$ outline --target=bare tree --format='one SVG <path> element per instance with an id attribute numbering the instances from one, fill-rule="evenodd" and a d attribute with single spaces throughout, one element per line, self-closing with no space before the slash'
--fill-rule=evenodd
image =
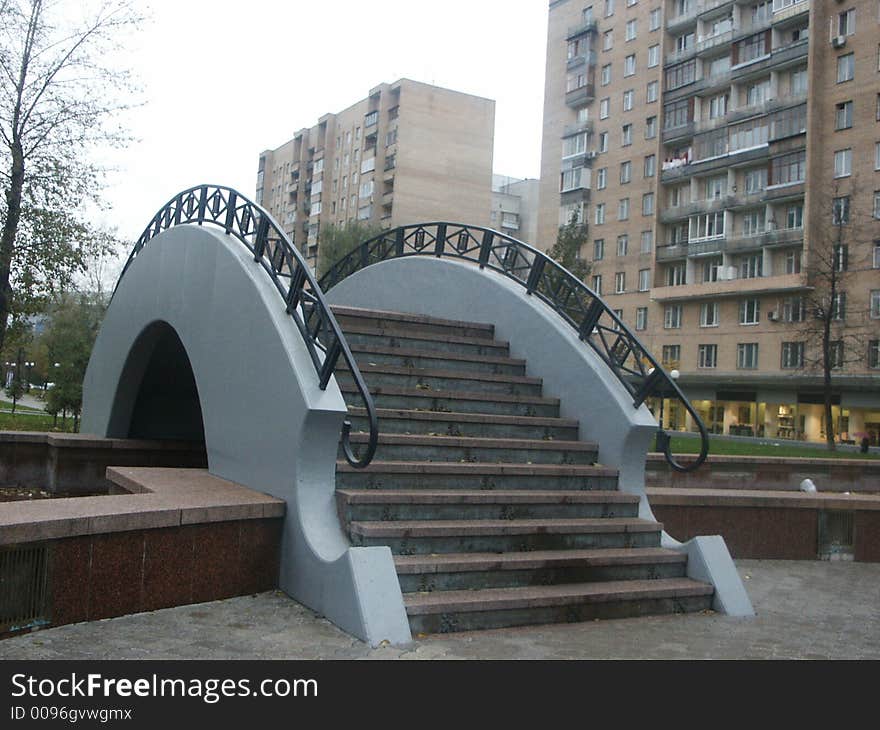
<path id="1" fill-rule="evenodd" d="M 106 0 L 96 3 L 66 3 L 55 0 L 0 0 L 0 177 L 4 190 L 0 244 L 0 344 L 2 348 L 10 315 L 19 307 L 24 311 L 32 297 L 64 286 L 113 240 L 97 233 L 77 215 L 86 200 L 97 200 L 103 169 L 93 161 L 91 152 L 103 146 L 124 144 L 127 137 L 116 121 L 120 111 L 129 106 L 131 87 L 128 73 L 115 64 L 113 55 L 125 33 L 141 21 L 129 2 Z"/>
<path id="2" fill-rule="evenodd" d="M 800 330 L 804 342 L 803 369 L 822 375 L 823 419 L 826 443 L 829 450 L 835 450 L 835 426 L 832 412 L 834 380 L 846 367 L 864 359 L 864 335 L 867 312 L 853 307 L 846 297 L 851 291 L 850 281 L 854 272 L 868 266 L 871 236 L 865 216 L 852 202 L 852 195 L 843 193 L 836 184 L 821 206 L 821 220 L 810 240 L 804 271 L 810 288 L 804 297 L 804 313 Z M 857 192 L 858 188 L 853 180 L 852 190 Z"/>

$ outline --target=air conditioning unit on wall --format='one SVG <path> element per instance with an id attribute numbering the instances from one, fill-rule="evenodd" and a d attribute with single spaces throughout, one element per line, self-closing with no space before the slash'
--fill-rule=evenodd
<path id="1" fill-rule="evenodd" d="M 838 49 L 844 47 L 846 43 L 846 35 L 837 36 L 832 38 L 831 42 L 833 47 Z"/>

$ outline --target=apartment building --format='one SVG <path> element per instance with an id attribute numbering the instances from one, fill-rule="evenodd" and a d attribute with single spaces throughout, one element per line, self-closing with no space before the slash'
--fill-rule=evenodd
<path id="1" fill-rule="evenodd" d="M 523 179 L 494 174 L 492 186 L 492 199 L 490 217 L 490 227 L 534 246 L 537 239 L 538 205 L 539 197 L 539 181 L 535 179 Z"/>
<path id="2" fill-rule="evenodd" d="M 834 415 L 841 438 L 858 441 L 865 433 L 877 444 L 880 437 L 880 7 L 877 0 L 599 0 L 556 0 L 550 4 L 539 234 L 545 247 L 555 238 L 555 227 L 576 213 L 589 223 L 591 243 L 582 254 L 593 263 L 592 284 L 669 369 L 680 372 L 679 383 L 713 432 L 811 440 L 823 440 L 821 377 L 809 364 L 816 350 L 807 333 L 826 284 L 821 262 L 831 258 L 838 290 L 833 302 Z M 690 429 L 686 415 L 667 402 L 664 419 L 671 428 Z"/>
<path id="3" fill-rule="evenodd" d="M 323 115 L 315 126 L 299 130 L 290 141 L 276 149 L 262 152 L 259 158 L 256 198 L 278 221 L 315 267 L 322 225 L 359 221 L 387 228 L 424 221 L 451 220 L 488 226 L 491 200 L 494 123 L 494 101 L 406 79 L 372 88 L 367 97 L 338 113 Z"/>

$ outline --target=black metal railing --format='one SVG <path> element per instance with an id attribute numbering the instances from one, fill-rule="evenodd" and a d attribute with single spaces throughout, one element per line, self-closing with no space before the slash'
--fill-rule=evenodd
<path id="1" fill-rule="evenodd" d="M 661 426 L 656 441 L 672 468 L 678 471 L 693 471 L 705 461 L 709 446 L 708 433 L 700 417 L 675 382 L 617 315 L 584 283 L 544 253 L 527 244 L 491 229 L 451 222 L 433 222 L 404 226 L 390 230 L 368 240 L 337 262 L 319 281 L 321 288 L 327 290 L 358 270 L 388 259 L 418 255 L 462 259 L 504 275 L 523 286 L 528 294 L 539 297 L 577 332 L 581 340 L 589 344 L 632 396 L 634 406 L 639 407 L 651 395 L 679 399 L 696 424 L 702 438 L 701 451 L 694 462 L 679 464 L 670 452 L 670 437 Z"/>
<path id="2" fill-rule="evenodd" d="M 340 356 L 344 359 L 365 406 L 369 421 L 370 437 L 365 451 L 358 457 L 353 450 L 350 441 L 351 422 L 347 418 L 343 424 L 341 439 L 346 458 L 353 467 L 362 468 L 368 465 L 374 456 L 378 439 L 378 423 L 374 402 L 342 332 L 306 261 L 267 211 L 233 189 L 214 185 L 200 185 L 181 192 L 165 204 L 155 215 L 133 248 L 117 283 L 117 289 L 128 268 L 146 244 L 164 230 L 180 224 L 216 225 L 243 243 L 268 273 L 280 294 L 303 339 L 319 377 L 319 388 L 325 389 L 335 369 Z"/>

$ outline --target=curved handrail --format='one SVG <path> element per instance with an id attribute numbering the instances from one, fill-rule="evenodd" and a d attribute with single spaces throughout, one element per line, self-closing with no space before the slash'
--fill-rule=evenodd
<path id="1" fill-rule="evenodd" d="M 695 470 L 705 461 L 709 446 L 708 433 L 701 419 L 679 387 L 631 331 L 600 297 L 569 271 L 538 249 L 492 229 L 452 222 L 433 222 L 403 226 L 389 230 L 366 241 L 337 262 L 320 280 L 319 285 L 327 291 L 355 271 L 387 259 L 418 255 L 459 258 L 500 273 L 523 286 L 528 294 L 538 296 L 577 332 L 580 339 L 588 343 L 609 367 L 633 398 L 634 407 L 638 407 L 652 394 L 670 395 L 681 401 L 697 425 L 702 440 L 700 453 L 695 461 L 688 464 L 679 464 L 670 452 L 670 437 L 660 425 L 657 442 L 671 467 L 682 472 Z"/>
<path id="2" fill-rule="evenodd" d="M 177 194 L 156 213 L 133 248 L 117 282 L 114 294 L 128 268 L 149 240 L 168 228 L 183 224 L 214 224 L 243 243 L 268 273 L 278 290 L 305 343 L 319 378 L 319 388 L 325 390 L 341 355 L 347 364 L 351 375 L 364 403 L 369 423 L 370 437 L 365 451 L 359 458 L 354 452 L 350 443 L 351 421 L 345 418 L 341 433 L 342 445 L 347 461 L 355 468 L 365 468 L 374 456 L 378 441 L 378 422 L 373 399 L 333 313 L 305 260 L 269 213 L 263 208 L 231 188 L 214 185 L 199 185 Z"/>

